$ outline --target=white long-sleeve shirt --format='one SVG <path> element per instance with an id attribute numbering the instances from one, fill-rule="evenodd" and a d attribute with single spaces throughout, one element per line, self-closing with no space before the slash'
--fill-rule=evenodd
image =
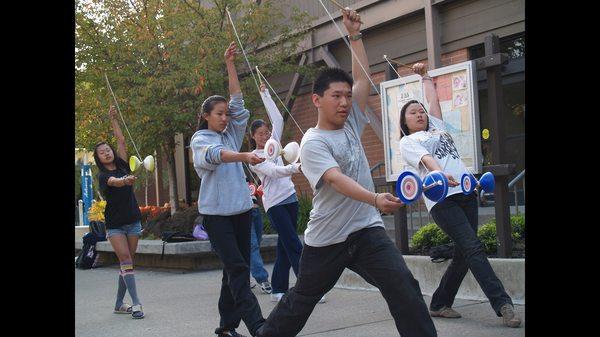
<path id="1" fill-rule="evenodd" d="M 263 186 L 263 193 L 262 200 L 265 211 L 291 196 L 295 192 L 295 188 L 291 178 L 292 175 L 299 172 L 300 163 L 285 165 L 280 155 L 273 160 L 268 159 L 261 163 L 256 165 L 250 165 L 251 170 L 259 176 Z M 283 128 L 284 120 L 279 110 L 269 94 L 268 89 L 260 93 L 264 105 L 273 125 L 271 138 L 280 143 Z M 252 152 L 261 157 L 266 157 L 263 149 L 257 149 Z"/>

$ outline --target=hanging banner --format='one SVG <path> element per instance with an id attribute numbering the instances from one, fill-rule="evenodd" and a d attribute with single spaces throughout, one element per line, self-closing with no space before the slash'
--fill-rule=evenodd
<path id="1" fill-rule="evenodd" d="M 92 178 L 91 168 L 89 164 L 83 164 L 81 170 L 81 186 L 82 190 L 83 210 L 83 225 L 89 225 L 88 214 L 90 208 L 92 204 L 93 197 Z"/>

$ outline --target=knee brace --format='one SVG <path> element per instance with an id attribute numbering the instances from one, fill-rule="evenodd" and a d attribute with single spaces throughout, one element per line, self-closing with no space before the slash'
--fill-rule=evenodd
<path id="1" fill-rule="evenodd" d="M 123 276 L 127 275 L 135 273 L 134 272 L 134 270 L 132 261 L 124 261 L 120 263 L 120 274 Z"/>

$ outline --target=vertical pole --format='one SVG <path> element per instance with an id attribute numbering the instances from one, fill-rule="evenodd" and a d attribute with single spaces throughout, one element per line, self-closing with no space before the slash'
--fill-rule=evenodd
<path id="1" fill-rule="evenodd" d="M 515 183 L 514 190 L 514 198 L 516 210 L 516 215 L 519 215 L 519 210 L 518 197 L 516 185 Z"/>
<path id="2" fill-rule="evenodd" d="M 155 186 L 156 200 L 156 204 L 159 208 L 161 205 L 160 206 L 159 193 L 159 183 L 158 172 L 159 164 L 157 155 L 157 151 L 155 149 L 154 153 L 155 163 L 155 168 L 154 172 L 155 178 Z"/>
<path id="3" fill-rule="evenodd" d="M 524 213 L 525 211 L 526 195 L 525 196 L 526 191 L 525 182 L 525 176 L 523 176 L 522 181 L 523 179 L 522 185 L 523 183 L 523 189 L 524 199 L 523 197 L 524 205 Z"/>
<path id="4" fill-rule="evenodd" d="M 409 251 L 408 236 L 407 209 L 405 204 L 398 210 L 393 213 L 394 218 L 395 240 L 395 244 L 402 254 L 408 254 Z M 388 65 L 385 71 L 386 81 L 394 79 L 398 77 L 395 71 L 392 67 Z M 395 191 L 395 183 L 393 189 L 397 196 L 397 191 Z"/>
<path id="5" fill-rule="evenodd" d="M 148 206 L 148 177 L 149 173 L 147 172 L 145 172 L 145 206 Z"/>
<path id="6" fill-rule="evenodd" d="M 84 222 L 83 207 L 83 202 L 80 198 L 78 201 L 78 205 L 79 221 L 78 225 L 80 226 L 84 226 Z"/>
<path id="7" fill-rule="evenodd" d="M 399 250 L 400 250 L 402 254 L 408 254 L 409 250 L 408 237 L 407 214 L 407 206 L 405 205 L 398 210 L 394 212 L 395 243 Z"/>
<path id="8" fill-rule="evenodd" d="M 192 201 L 190 182 L 190 170 L 189 168 L 190 164 L 190 160 L 189 156 L 190 148 L 191 145 L 187 139 L 183 139 L 184 143 L 183 149 L 184 157 L 184 161 L 185 191 L 185 202 L 189 205 L 187 206 L 191 205 Z M 188 145 L 186 147 L 186 141 Z M 193 174 L 197 174 L 194 171 Z"/>
<path id="9" fill-rule="evenodd" d="M 441 67 L 441 47 L 440 40 L 439 17 L 439 9 L 432 4 L 433 0 L 423 0 L 424 2 L 427 46 L 428 64 L 428 70 L 435 69 Z"/>
<path id="10" fill-rule="evenodd" d="M 503 99 L 500 66 L 486 68 L 487 75 L 488 93 L 488 108 L 490 120 L 490 134 L 492 149 L 492 160 L 494 164 L 500 164 L 504 163 L 505 157 L 504 151 L 505 131 L 505 123 L 503 109 L 504 102 Z M 497 226 L 496 230 L 499 243 L 498 252 L 498 256 L 503 258 L 510 257 L 512 252 L 512 241 L 510 219 L 510 211 L 508 203 L 508 175 L 495 175 L 495 185 L 494 198 L 496 222 Z M 500 52 L 500 43 L 497 35 L 493 34 L 486 37 L 484 42 L 486 56 L 492 55 Z"/>

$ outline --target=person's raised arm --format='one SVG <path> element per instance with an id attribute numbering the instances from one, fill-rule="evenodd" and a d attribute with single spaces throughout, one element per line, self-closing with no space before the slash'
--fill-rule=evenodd
<path id="1" fill-rule="evenodd" d="M 233 94 L 241 93 L 240 85 L 234 61 L 235 59 L 235 55 L 239 53 L 236 46 L 235 42 L 232 41 L 229 46 L 225 52 L 224 57 L 225 55 L 225 61 L 228 74 L 229 86 L 229 91 L 230 95 L 235 95 Z"/>
<path id="2" fill-rule="evenodd" d="M 267 113 L 269 117 L 272 122 L 272 138 L 278 141 L 281 141 L 283 130 L 284 124 L 284 120 L 282 115 L 277 106 L 271 97 L 269 91 L 266 87 L 264 83 L 261 83 L 260 88 L 261 94 L 261 98 L 265 107 Z"/>
<path id="3" fill-rule="evenodd" d="M 352 56 L 352 68 L 353 86 L 352 90 L 353 98 L 356 102 L 363 113 L 365 112 L 367 101 L 370 91 L 370 81 L 367 74 L 370 74 L 370 69 L 366 51 L 362 39 L 362 35 L 360 32 L 361 21 L 360 23 L 360 16 L 356 11 L 348 9 L 342 10 L 343 22 L 349 35 L 350 44 L 356 57 Z M 360 65 L 360 63 L 365 68 L 364 72 Z"/>
<path id="4" fill-rule="evenodd" d="M 125 138 L 118 122 L 117 115 L 117 111 L 115 106 L 111 105 L 109 109 L 109 115 L 114 135 L 117 140 L 117 155 L 126 162 L 128 161 L 126 147 L 126 143 Z"/>
<path id="5" fill-rule="evenodd" d="M 250 113 L 244 106 L 244 102 L 234 62 L 235 55 L 239 53 L 234 42 L 231 42 L 224 55 L 228 73 L 230 98 L 228 105 L 228 108 L 231 119 L 225 132 L 231 134 L 235 149 L 239 151 L 243 142 Z"/>
<path id="6" fill-rule="evenodd" d="M 412 68 L 414 72 L 422 76 L 423 88 L 425 95 L 427 101 L 429 105 L 429 109 L 428 113 L 437 118 L 441 120 L 442 116 L 441 109 L 437 92 L 435 86 L 431 77 L 427 75 L 427 70 L 426 66 L 422 63 L 415 63 Z"/>

